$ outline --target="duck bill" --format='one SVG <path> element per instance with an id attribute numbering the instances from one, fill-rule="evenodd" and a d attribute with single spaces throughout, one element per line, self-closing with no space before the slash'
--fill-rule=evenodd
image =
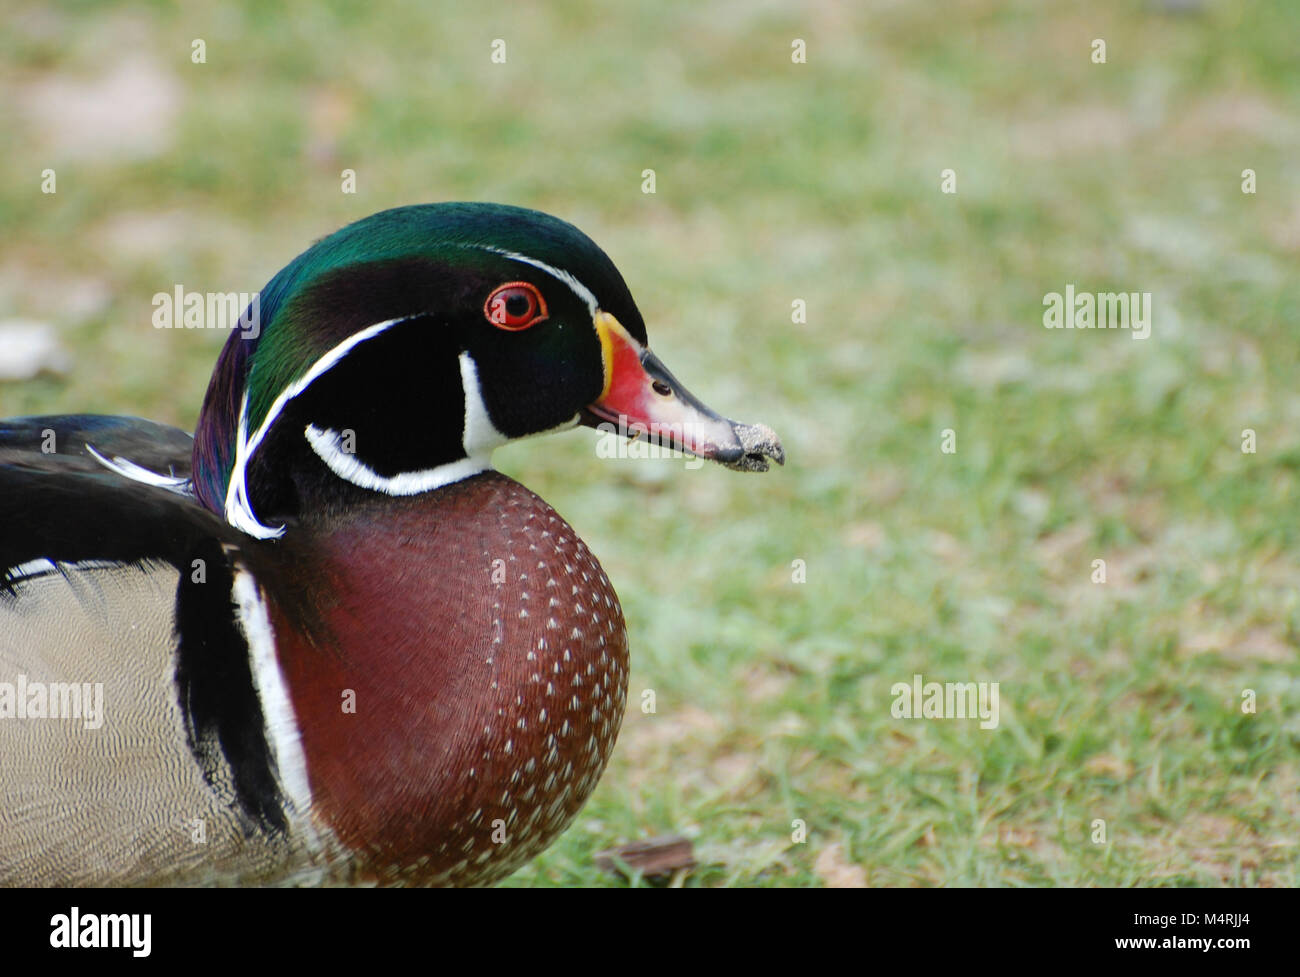
<path id="1" fill-rule="evenodd" d="M 605 370 L 605 384 L 601 396 L 581 413 L 582 424 L 605 431 L 613 431 L 633 439 L 641 437 L 661 446 L 684 451 L 738 471 L 767 471 L 770 460 L 784 464 L 784 452 L 778 436 L 768 426 L 742 424 L 719 415 L 692 395 L 654 354 L 640 344 L 609 313 L 599 312 L 595 324 L 601 341 Z"/>

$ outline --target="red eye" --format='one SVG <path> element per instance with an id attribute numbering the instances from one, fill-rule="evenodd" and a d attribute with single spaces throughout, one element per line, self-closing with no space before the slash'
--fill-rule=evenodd
<path id="1" fill-rule="evenodd" d="M 494 325 L 505 330 L 521 331 L 548 317 L 546 304 L 539 290 L 529 282 L 511 282 L 499 286 L 489 295 L 484 307 L 485 317 Z"/>

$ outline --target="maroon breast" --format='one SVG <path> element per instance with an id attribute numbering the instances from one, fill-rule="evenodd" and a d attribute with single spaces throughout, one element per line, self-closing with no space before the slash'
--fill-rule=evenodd
<path id="1" fill-rule="evenodd" d="M 283 564 L 303 568 L 271 612 L 281 662 L 299 725 L 315 813 L 355 855 L 358 876 L 389 882 L 471 884 L 496 881 L 545 848 L 579 811 L 604 769 L 622 721 L 627 688 L 628 642 L 619 601 L 600 565 L 569 525 L 542 499 L 509 478 L 492 471 L 423 495 L 358 507 L 332 519 L 328 533 L 287 534 Z"/>

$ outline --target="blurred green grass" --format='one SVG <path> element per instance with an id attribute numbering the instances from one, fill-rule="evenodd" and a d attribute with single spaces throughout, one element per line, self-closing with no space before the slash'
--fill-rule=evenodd
<path id="1" fill-rule="evenodd" d="M 614 258 L 636 295 L 656 350 L 695 392 L 728 415 L 771 423 L 785 438 L 790 464 L 759 479 L 671 462 L 599 461 L 589 431 L 511 447 L 497 460 L 566 515 L 603 561 L 625 604 L 634 655 L 629 713 L 611 768 L 573 829 L 510 884 L 617 884 L 592 867 L 593 850 L 679 830 L 694 837 L 701 864 L 686 885 L 1297 885 L 1300 758 L 1296 487 L 1300 416 L 1300 75 L 1295 70 L 1296 4 L 1208 1 L 1181 15 L 1161 3 L 1050 4 L 967 0 L 950 4 L 739 3 L 509 6 L 401 5 L 388 14 L 343 3 L 11 3 L 0 40 L 0 314 L 53 322 L 75 359 L 66 376 L 0 386 L 0 415 L 92 411 L 137 414 L 191 428 L 223 335 L 152 330 L 150 296 L 173 288 L 252 291 L 317 236 L 383 207 L 437 199 L 493 199 L 547 210 L 579 224 Z M 1153 292 L 1153 336 L 1043 330 L 1041 297 L 1072 282 L 1084 290 Z M 889 687 L 919 672 L 936 681 L 999 681 L 1002 725 L 893 720 Z M 107 104 L 104 132 L 67 109 L 103 90 L 148 93 L 149 111 Z M 939 193 L 940 170 L 957 170 L 958 194 Z M 58 194 L 38 192 L 43 168 L 57 169 Z M 1108 64 L 1089 62 L 1094 37 L 1108 41 Z M 808 64 L 790 63 L 794 37 L 808 41 Z M 358 193 L 340 193 L 341 169 L 356 169 Z M 1258 431 L 1258 454 L 1240 452 L 1242 429 Z M 490 63 L 492 39 L 507 40 L 507 64 Z M 1258 692 L 1258 713 L 1240 713 L 1242 689 Z M 942 429 L 957 431 L 957 454 L 939 452 Z M 1108 583 L 1090 583 L 1092 560 L 1107 560 Z M 1240 193 L 1246 167 L 1258 172 L 1258 195 Z M 642 169 L 656 169 L 657 194 L 641 194 Z M 192 39 L 206 40 L 207 64 L 190 63 Z M 641 690 L 656 690 L 657 713 L 639 712 Z M 794 298 L 807 300 L 807 324 L 789 321 Z M 791 842 L 792 820 L 808 822 L 807 843 Z M 1090 841 L 1095 818 L 1107 821 L 1107 844 Z M 791 582 L 793 560 L 806 561 L 807 583 Z"/>

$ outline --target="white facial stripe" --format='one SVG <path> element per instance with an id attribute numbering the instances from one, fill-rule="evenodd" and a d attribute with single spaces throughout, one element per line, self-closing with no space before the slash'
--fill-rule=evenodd
<path id="1" fill-rule="evenodd" d="M 303 432 L 312 449 L 335 475 L 361 487 L 395 496 L 413 495 L 440 487 L 490 469 L 492 451 L 511 440 L 494 426 L 483 399 L 475 362 L 468 352 L 461 352 L 459 360 L 465 409 L 462 445 L 466 458 L 430 469 L 383 477 L 342 448 L 340 433 L 310 425 Z M 252 438 L 247 437 L 248 392 L 243 395 L 237 432 L 234 464 L 226 495 L 225 514 L 228 523 L 254 538 L 275 538 L 283 535 L 284 527 L 263 526 L 252 509 L 245 478 L 249 461 L 286 405 L 360 343 L 377 336 L 406 318 L 383 321 L 354 334 L 318 359 L 304 375 L 278 396 Z M 529 257 L 488 247 L 491 251 L 541 268 L 567 284 L 588 306 L 594 317 L 597 311 L 595 296 L 572 275 Z M 579 414 L 571 419 L 540 435 L 568 429 L 580 423 Z"/>
<path id="2" fill-rule="evenodd" d="M 248 394 L 246 389 L 242 400 L 237 433 L 235 459 L 226 495 L 225 512 L 227 522 L 249 535 L 262 539 L 279 537 L 283 532 L 283 527 L 272 528 L 263 525 L 252 511 L 246 483 L 247 466 L 252 456 L 287 403 L 308 388 L 316 379 L 335 365 L 357 345 L 382 333 L 399 323 L 407 320 L 403 317 L 375 324 L 355 333 L 320 357 L 305 374 L 278 395 L 257 431 L 250 440 L 247 435 Z"/>
<path id="3" fill-rule="evenodd" d="M 563 282 L 585 303 L 594 319 L 598 309 L 598 304 L 594 294 L 569 272 L 528 256 L 486 245 L 479 245 L 482 249 L 537 267 Z"/>
<path id="4" fill-rule="evenodd" d="M 268 611 L 257 582 L 247 570 L 236 568 L 231 592 L 237 609 L 236 619 L 247 644 L 253 680 L 264 715 L 265 731 L 282 786 L 295 814 L 305 818 L 310 810 L 312 798 L 298 724 L 277 655 L 275 641 Z"/>
<path id="5" fill-rule="evenodd" d="M 422 471 L 400 473 L 391 477 L 381 475 L 341 448 L 341 436 L 331 429 L 322 430 L 310 424 L 305 431 L 306 438 L 313 450 L 336 476 L 360 487 L 393 496 L 408 496 L 426 492 L 480 473 L 490 467 L 489 459 L 482 457 L 470 457 Z"/>

